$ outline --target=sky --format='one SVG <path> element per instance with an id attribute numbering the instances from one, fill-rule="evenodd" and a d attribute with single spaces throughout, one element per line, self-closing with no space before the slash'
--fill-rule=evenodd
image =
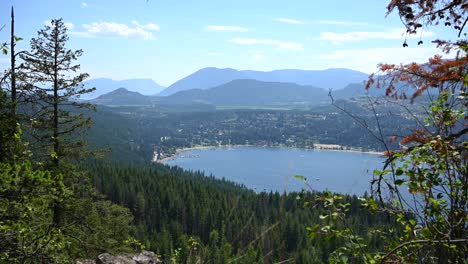
<path id="1" fill-rule="evenodd" d="M 17 51 L 29 49 L 29 40 L 52 19 L 62 18 L 68 27 L 69 41 L 66 46 L 71 50 L 81 49 L 85 52 L 78 60 L 83 72 L 89 73 L 91 78 L 111 78 L 117 80 L 133 78 L 150 78 L 162 85 L 167 86 L 204 67 L 232 68 L 240 70 L 256 70 L 295 69 L 318 70 L 330 68 L 347 68 L 368 73 L 375 73 L 377 63 L 397 63 L 424 62 L 438 51 L 430 40 L 456 35 L 448 28 L 426 28 L 422 34 L 406 36 L 409 48 L 402 48 L 405 37 L 405 30 L 396 12 L 386 16 L 386 5 L 388 1 L 362 0 L 349 1 L 341 0 L 318 1 L 314 0 L 195 0 L 34 0 L 0 0 L 0 25 L 5 25 L 0 34 L 0 43 L 9 40 L 11 5 L 15 8 L 16 35 L 25 39 L 18 43 Z M 8 64 L 8 56 L 0 56 L 0 66 L 3 70 Z M 417 45 L 419 40 L 424 40 L 424 45 Z"/>

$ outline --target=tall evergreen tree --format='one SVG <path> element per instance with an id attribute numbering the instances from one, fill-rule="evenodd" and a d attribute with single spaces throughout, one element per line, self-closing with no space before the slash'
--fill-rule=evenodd
<path id="1" fill-rule="evenodd" d="M 19 126 L 17 124 L 19 120 L 17 113 L 17 99 L 16 76 L 16 58 L 18 54 L 15 51 L 16 42 L 22 39 L 15 36 L 15 32 L 14 10 L 12 6 L 11 11 L 11 24 L 10 41 L 9 45 L 10 49 L 10 61 L 11 69 L 7 70 L 1 78 L 0 81 L 0 119 L 1 123 L 0 128 L 0 161 L 3 162 L 15 163 L 19 153 L 15 153 L 20 149 L 17 149 L 18 137 L 21 131 L 18 131 Z M 3 50 L 3 54 L 8 54 L 7 46 L 7 42 L 0 45 Z M 6 94 L 9 86 L 10 93 Z"/>
<path id="2" fill-rule="evenodd" d="M 93 89 L 84 89 L 81 83 L 88 75 L 79 72 L 79 65 L 72 64 L 82 53 L 82 51 L 71 51 L 64 48 L 67 41 L 66 28 L 61 20 L 52 20 L 51 25 L 40 31 L 37 38 L 31 41 L 31 52 L 14 53 L 14 42 L 18 40 L 12 28 L 11 64 L 12 69 L 6 72 L 0 83 L 0 263 L 71 263 L 78 257 L 88 256 L 92 257 L 104 251 L 127 251 L 131 249 L 125 242 L 133 232 L 132 217 L 129 210 L 105 200 L 88 185 L 84 173 L 70 166 L 72 159 L 71 153 L 81 154 L 76 149 L 83 146 L 83 142 L 75 139 L 76 133 L 86 128 L 90 121 L 77 111 L 73 111 L 72 107 L 83 108 L 91 106 L 77 102 L 76 98 Z M 21 127 L 37 138 L 40 152 L 29 153 L 26 148 L 29 144 L 23 140 Z M 31 157 L 43 162 L 43 167 L 32 166 Z M 26 119 L 18 118 L 17 108 L 28 115 Z M 19 68 L 14 61 L 19 55 L 24 61 Z M 16 108 L 17 95 L 23 95 L 20 107 Z M 33 120 L 32 127 L 25 123 L 17 124 L 29 119 Z M 12 93 L 8 95 L 5 86 L 9 86 Z M 12 27 L 14 26 L 14 18 L 12 9 Z M 0 46 L 5 52 L 6 44 Z M 15 76 L 19 82 L 16 86 Z M 41 159 L 38 153 L 44 154 Z"/>
<path id="3" fill-rule="evenodd" d="M 80 65 L 73 62 L 83 54 L 82 50 L 71 51 L 65 47 L 68 40 L 67 29 L 62 19 L 55 19 L 38 32 L 38 37 L 31 40 L 31 51 L 21 55 L 23 62 L 20 67 L 23 76 L 24 88 L 34 95 L 32 117 L 32 134 L 38 142 L 33 142 L 39 151 L 35 152 L 47 169 L 51 171 L 58 181 L 63 181 L 69 186 L 73 180 L 69 171 L 63 180 L 60 176 L 65 170 L 62 162 L 67 158 L 80 153 L 85 142 L 77 138 L 78 133 L 83 131 L 91 125 L 91 119 L 84 117 L 83 113 L 71 112 L 72 108 L 92 108 L 92 105 L 76 101 L 80 96 L 93 90 L 83 88 L 82 82 L 87 78 L 89 74 L 80 72 Z M 53 222 L 58 226 L 63 225 L 65 210 L 62 204 L 58 203 L 54 207 L 54 213 Z"/>
<path id="4" fill-rule="evenodd" d="M 60 161 L 74 153 L 79 153 L 78 149 L 84 146 L 84 142 L 75 138 L 76 133 L 88 128 L 91 122 L 90 118 L 85 118 L 83 113 L 73 113 L 71 108 L 92 108 L 92 105 L 76 101 L 81 95 L 93 91 L 94 89 L 84 89 L 82 82 L 90 75 L 80 72 L 80 65 L 73 63 L 83 54 L 82 50 L 71 51 L 65 47 L 68 40 L 67 29 L 62 19 L 55 19 L 38 32 L 38 37 L 31 40 L 31 51 L 20 55 L 23 62 L 20 66 L 26 90 L 32 91 L 35 97 L 35 101 L 32 119 L 33 136 L 37 139 L 43 155 L 49 157 L 46 161 L 50 162 L 51 168 L 59 168 Z"/>
<path id="5" fill-rule="evenodd" d="M 11 11 L 11 34 L 10 47 L 11 51 L 10 58 L 11 70 L 10 68 L 11 84 L 11 90 L 12 110 L 13 116 L 16 116 L 16 101 L 17 97 L 16 82 L 16 75 L 15 71 L 16 65 L 16 58 L 15 49 L 17 37 L 16 39 L 15 34 L 14 28 L 15 30 L 14 23 L 14 9 L 12 6 Z"/>

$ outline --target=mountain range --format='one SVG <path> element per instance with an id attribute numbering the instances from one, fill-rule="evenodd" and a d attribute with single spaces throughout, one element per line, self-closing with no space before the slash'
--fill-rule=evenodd
<path id="1" fill-rule="evenodd" d="M 95 79 L 91 79 L 84 82 L 84 88 L 91 88 L 95 87 L 96 89 L 94 92 L 81 97 L 81 99 L 87 100 L 96 98 L 101 95 L 106 94 L 120 88 L 124 88 L 129 91 L 133 91 L 145 95 L 156 95 L 166 88 L 158 84 L 151 79 L 129 79 L 118 81 L 106 78 L 99 78 Z"/>
<path id="2" fill-rule="evenodd" d="M 304 86 L 293 83 L 273 82 L 269 82 L 247 79 L 235 80 L 209 89 L 194 89 L 182 91 L 176 93 L 165 97 L 159 97 L 162 101 L 170 103 L 192 103 L 196 102 L 201 103 L 212 104 L 216 106 L 264 106 L 304 104 L 318 104 L 327 99 L 327 92 L 323 89 L 311 86 Z"/>
<path id="3" fill-rule="evenodd" d="M 146 96 L 139 93 L 120 88 L 107 94 L 102 95 L 97 98 L 90 101 L 91 103 L 110 106 L 148 106 L 155 107 L 168 106 L 177 107 L 190 105 L 212 107 L 234 107 L 238 108 L 249 107 L 276 107 L 299 108 L 315 105 L 328 104 L 330 101 L 327 90 L 312 86 L 304 86 L 293 83 L 271 82 L 266 82 L 255 80 L 246 79 L 242 80 L 234 80 L 224 84 L 208 89 L 194 89 L 182 91 L 176 93 L 168 96 Z M 347 98 L 364 96 L 367 93 L 362 84 L 351 84 L 344 88 L 332 93 L 336 99 L 347 99 Z"/>
<path id="4" fill-rule="evenodd" d="M 294 83 L 299 85 L 312 86 L 328 89 L 341 89 L 351 83 L 361 83 L 367 79 L 368 74 L 361 72 L 348 69 L 307 70 L 293 70 L 291 69 L 268 71 L 269 72 L 246 70 L 241 71 L 229 68 L 223 69 L 211 67 L 204 68 L 174 83 L 162 91 L 159 95 L 163 96 L 167 96 L 181 91 L 195 89 L 207 89 L 222 85 L 231 81 L 239 79 L 250 79 L 268 82 L 277 82 Z"/>
<path id="5" fill-rule="evenodd" d="M 328 93 L 330 88 L 335 99 L 343 99 L 363 96 L 369 93 L 363 87 L 368 74 L 348 69 L 331 69 L 319 71 L 303 70 L 278 70 L 266 72 L 246 70 L 240 71 L 232 69 L 204 68 L 176 82 L 164 90 L 150 79 L 135 79 L 120 81 L 115 81 L 108 79 L 94 79 L 85 83 L 86 87 L 96 86 L 97 91 L 89 97 L 92 103 L 111 106 L 149 106 L 156 107 L 169 106 L 169 108 L 192 105 L 203 108 L 226 107 L 300 107 L 329 103 Z M 383 92 L 372 89 L 370 96 L 374 96 Z M 157 90 L 162 92 L 155 96 Z"/>

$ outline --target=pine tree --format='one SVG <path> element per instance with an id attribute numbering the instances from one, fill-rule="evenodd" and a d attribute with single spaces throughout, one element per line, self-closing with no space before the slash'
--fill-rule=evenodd
<path id="1" fill-rule="evenodd" d="M 91 125 L 91 118 L 85 118 L 83 112 L 71 112 L 72 108 L 92 108 L 92 105 L 76 101 L 80 96 L 93 90 L 84 88 L 82 83 L 89 75 L 80 71 L 80 65 L 73 62 L 83 54 L 82 50 L 71 51 L 65 47 L 68 40 L 67 29 L 62 19 L 55 19 L 38 32 L 38 37 L 31 40 L 31 51 L 20 55 L 24 62 L 20 65 L 23 88 L 33 95 L 31 134 L 38 142 L 32 142 L 38 150 L 35 154 L 44 165 L 44 168 L 51 171 L 57 182 L 63 182 L 70 187 L 75 178 L 63 161 L 73 155 L 81 155 L 86 142 L 76 139 L 78 135 Z M 58 226 L 64 223 L 65 208 L 58 202 L 54 207 L 53 223 Z M 67 170 L 65 178 L 60 177 Z"/>
<path id="2" fill-rule="evenodd" d="M 17 104 L 16 71 L 15 73 L 16 65 L 16 58 L 18 54 L 15 51 L 16 42 L 22 39 L 15 36 L 14 29 L 15 22 L 14 21 L 14 10 L 12 6 L 11 11 L 11 31 L 10 35 L 11 39 L 9 44 L 10 50 L 10 62 L 11 68 L 5 72 L 5 73 L 0 79 L 0 148 L 0 162 L 4 162 L 15 163 L 19 153 L 18 136 L 21 132 L 18 125 Z M 4 55 L 8 54 L 7 43 L 3 43 L 0 47 L 3 51 Z M 10 91 L 9 95 L 7 94 L 8 86 Z"/>
<path id="3" fill-rule="evenodd" d="M 65 47 L 68 40 L 67 29 L 62 19 L 55 19 L 38 32 L 38 37 L 31 40 L 31 51 L 20 55 L 23 62 L 20 67 L 25 87 L 34 97 L 34 107 L 31 125 L 34 131 L 33 135 L 36 139 L 42 154 L 48 157 L 45 161 L 53 168 L 58 169 L 61 161 L 65 158 L 77 153 L 84 145 L 83 141 L 74 139 L 78 132 L 82 131 L 90 126 L 91 122 L 90 118 L 85 118 L 83 113 L 71 112 L 72 108 L 93 108 L 90 104 L 80 102 L 76 100 L 82 95 L 93 91 L 94 89 L 84 89 L 82 82 L 90 75 L 80 72 L 80 65 L 73 63 L 83 54 L 82 50 L 71 51 Z"/>
<path id="4" fill-rule="evenodd" d="M 93 257 L 104 251 L 127 251 L 131 249 L 126 243 L 134 229 L 132 225 L 132 216 L 129 210 L 105 200 L 87 182 L 85 173 L 70 165 L 73 161 L 71 153 L 81 155 L 84 142 L 75 139 L 78 132 L 85 130 L 91 121 L 72 107 L 87 108 L 91 106 L 74 100 L 82 94 L 93 90 L 83 88 L 82 81 L 89 75 L 79 72 L 79 65 L 72 64 L 82 53 L 82 51 L 71 51 L 64 48 L 67 41 L 66 28 L 61 20 L 53 20 L 49 26 L 39 32 L 37 38 L 31 40 L 31 51 L 16 53 L 11 59 L 19 55 L 24 62 L 17 68 L 13 61 L 11 70 L 7 72 L 2 80 L 8 80 L 12 92 L 9 98 L 5 90 L 0 89 L 0 263 L 70 263 L 78 257 Z M 25 129 L 30 135 L 36 137 L 39 150 L 32 153 L 27 149 L 29 137 L 23 137 L 21 128 Z M 26 114 L 25 118 L 17 118 L 15 92 L 19 95 L 23 95 L 19 109 Z M 43 166 L 33 166 L 32 158 L 42 162 Z M 19 40 L 12 30 L 12 42 Z M 30 119 L 34 122 L 30 126 L 24 121 Z M 14 44 L 10 50 L 14 54 Z M 15 85 L 15 76 L 19 82 Z M 0 49 L 6 48 L 0 44 Z"/>
<path id="5" fill-rule="evenodd" d="M 14 18 L 14 9 L 12 5 L 11 12 L 11 31 L 10 38 L 11 36 L 10 45 L 11 52 L 10 57 L 10 61 L 11 67 L 10 71 L 11 85 L 11 89 L 12 113 L 16 118 L 16 104 L 17 98 L 16 79 L 16 75 L 15 71 L 16 67 L 16 56 L 15 52 L 16 40 L 18 39 L 14 34 L 15 25 Z"/>

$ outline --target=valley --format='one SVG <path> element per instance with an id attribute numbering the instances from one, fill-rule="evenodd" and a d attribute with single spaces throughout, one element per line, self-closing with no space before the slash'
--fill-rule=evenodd
<path id="1" fill-rule="evenodd" d="M 387 6 L 377 2 L 327 1 L 212 1 L 44 0 L 38 1 L 0 0 L 0 183 L 0 263 L 99 264 L 165 264 L 408 263 L 468 263 L 468 74 L 467 1 L 388 1 Z"/>
<path id="2" fill-rule="evenodd" d="M 132 210 L 138 230 L 137 235 L 148 247 L 156 249 L 167 259 L 176 247 L 186 248 L 183 254 L 191 254 L 190 239 L 197 239 L 197 245 L 207 250 L 203 258 L 224 261 L 244 252 L 254 237 L 261 235 L 262 230 L 279 225 L 250 250 L 251 254 L 264 254 L 269 251 L 276 252 L 270 257 L 261 257 L 265 262 L 290 257 L 302 260 L 306 263 L 327 261 L 329 247 L 336 248 L 339 244 L 307 239 L 306 227 L 317 225 L 318 218 L 309 214 L 293 197 L 321 197 L 330 193 L 342 193 L 353 206 L 352 220 L 346 222 L 346 226 L 366 215 L 356 207 L 358 196 L 367 196 L 374 176 L 373 172 L 381 167 L 385 159 L 382 155 L 366 154 L 379 153 L 400 147 L 393 137 L 410 133 L 414 128 L 421 128 L 421 121 L 428 115 L 423 106 L 430 97 L 423 96 L 412 103 L 407 100 L 384 97 L 377 88 L 368 93 L 362 84 L 351 83 L 330 93 L 323 88 L 286 83 L 242 79 L 228 82 L 212 88 L 185 90 L 165 96 L 149 96 L 134 92 L 135 88 L 122 87 L 89 101 L 97 105 L 97 112 L 89 112 L 95 122 L 87 137 L 92 149 L 110 148 L 105 162 L 95 160 L 90 171 L 94 186 L 113 201 Z M 392 221 L 388 222 L 378 217 L 368 222 L 370 229 L 380 225 L 393 226 Z M 240 213 L 226 212 L 228 204 L 215 204 L 213 199 L 225 199 Z M 371 247 L 381 247 L 372 234 L 369 238 Z M 297 239 L 300 244 L 296 247 L 286 237 Z M 250 203 L 244 199 L 250 199 L 254 203 L 245 208 L 240 203 Z M 280 215 L 290 220 L 273 222 Z M 219 252 L 220 246 L 230 248 L 223 253 Z M 212 197 L 219 191 L 227 193 L 220 196 Z M 243 221 L 253 221 L 241 228 Z M 243 227 L 251 231 L 238 233 Z M 184 187 L 182 196 L 176 194 Z M 192 204 L 195 198 L 201 205 Z M 260 258 L 249 255 L 252 261 Z M 211 79 L 223 79 L 213 75 Z"/>
<path id="3" fill-rule="evenodd" d="M 356 149 L 362 151 L 385 151 L 384 146 L 369 132 L 378 133 L 379 124 L 384 138 L 391 147 L 396 145 L 388 142 L 388 138 L 396 134 L 402 134 L 419 125 L 413 117 L 418 114 L 421 120 L 425 115 L 416 104 L 412 106 L 413 116 L 409 115 L 396 104 L 382 100 L 373 103 L 379 104 L 377 112 L 372 112 L 367 98 L 337 101 L 336 103 L 346 108 L 352 114 L 365 121 L 368 127 L 364 127 L 328 102 L 328 105 L 318 106 L 308 110 L 284 110 L 240 109 L 181 112 L 168 111 L 163 113 L 156 108 L 149 108 L 137 106 L 129 107 L 98 107 L 99 111 L 116 117 L 115 123 L 126 127 L 118 130 L 128 131 L 126 135 L 118 135 L 123 139 L 115 139 L 117 149 L 121 149 L 124 144 L 130 149 L 138 149 L 144 159 L 148 161 L 152 159 L 155 152 L 161 158 L 170 156 L 175 153 L 177 149 L 199 146 L 218 146 L 241 145 L 268 146 L 280 146 L 311 149 L 316 144 L 339 144 L 345 149 Z M 102 138 L 98 135 L 94 135 L 94 131 L 99 131 L 108 135 L 105 141 L 114 140 L 112 135 L 118 132 L 108 126 L 106 121 L 100 121 L 102 115 L 96 115 L 96 125 L 91 130 L 92 138 Z M 394 124 L 398 119 L 398 125 Z"/>

